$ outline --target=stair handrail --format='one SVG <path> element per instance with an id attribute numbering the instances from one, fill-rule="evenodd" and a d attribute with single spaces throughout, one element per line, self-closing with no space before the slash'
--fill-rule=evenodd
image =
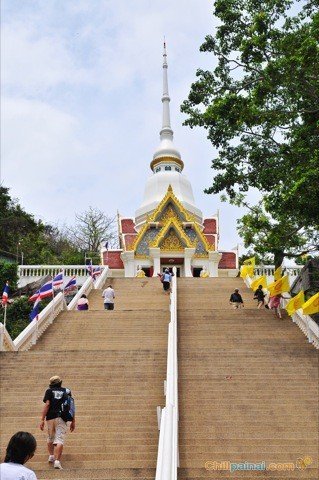
<path id="1" fill-rule="evenodd" d="M 100 276 L 98 277 L 97 278 L 94 283 L 94 289 L 99 289 L 103 287 L 106 280 L 109 274 L 109 268 L 110 267 L 106 266 L 102 269 L 102 272 Z"/>
<path id="2" fill-rule="evenodd" d="M 36 345 L 37 341 L 48 327 L 53 323 L 54 319 L 58 316 L 60 312 L 64 310 L 66 306 L 64 297 L 62 291 L 56 295 L 48 305 L 39 313 L 38 317 L 31 321 L 29 325 L 19 334 L 13 342 L 16 350 L 24 351 L 30 349 L 32 345 Z"/>
<path id="3" fill-rule="evenodd" d="M 0 322 L 0 351 L 16 351 L 16 348 L 9 333 L 8 332 L 3 323 Z"/>
<path id="4" fill-rule="evenodd" d="M 174 276 L 172 278 L 170 300 L 170 321 L 168 329 L 168 339 L 166 385 L 166 399 L 165 406 L 161 412 L 160 431 L 156 471 L 156 480 L 177 480 L 177 469 L 179 465 L 178 438 L 178 368 L 177 345 L 177 288 L 176 267 L 173 267 Z"/>
<path id="5" fill-rule="evenodd" d="M 305 315 L 301 308 L 294 312 L 291 316 L 291 320 L 298 325 L 298 326 L 307 338 L 309 343 L 310 343 L 317 349 L 319 349 L 319 326 L 309 315 Z M 288 293 L 286 293 L 284 298 L 281 298 L 280 304 L 282 308 L 285 308 L 289 301 L 293 297 Z M 254 279 L 247 275 L 244 279 L 245 284 L 249 288 L 251 288 L 251 284 Z M 269 293 L 268 289 L 265 290 Z"/>

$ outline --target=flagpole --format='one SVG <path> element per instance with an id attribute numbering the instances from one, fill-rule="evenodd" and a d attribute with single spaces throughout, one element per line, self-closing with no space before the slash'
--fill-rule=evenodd
<path id="1" fill-rule="evenodd" d="M 3 326 L 4 324 L 4 330 L 6 329 L 6 325 L 7 309 L 7 304 L 5 304 L 4 307 L 4 321 Z"/>
<path id="2" fill-rule="evenodd" d="M 52 319 L 51 323 L 53 322 L 54 310 L 54 293 L 53 278 L 54 278 L 53 275 L 51 280 L 52 282 L 52 301 L 51 314 L 52 318 L 51 321 Z"/>

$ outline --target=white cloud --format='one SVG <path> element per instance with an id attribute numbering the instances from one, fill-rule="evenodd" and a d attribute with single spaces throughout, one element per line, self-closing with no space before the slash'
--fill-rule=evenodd
<path id="1" fill-rule="evenodd" d="M 212 173 L 210 166 L 214 151 L 203 130 L 191 130 L 180 125 L 184 119 L 178 107 L 187 95 L 197 68 L 203 66 L 211 67 L 214 59 L 197 51 L 205 36 L 213 30 L 212 4 L 211 0 L 177 0 L 167 5 L 160 0 L 131 2 L 85 0 L 60 2 L 59 1 L 24 3 L 21 8 L 9 8 L 3 18 L 3 76 L 5 99 L 3 103 L 3 180 L 26 209 L 49 221 L 73 221 L 74 212 L 84 211 L 90 204 L 113 214 L 118 208 L 122 214 L 132 215 L 141 203 L 146 179 L 150 174 L 149 165 L 154 150 L 157 145 L 161 119 L 161 61 L 163 36 L 166 35 L 169 57 L 169 79 L 172 102 L 172 121 L 176 142 L 185 160 L 185 173 L 191 180 L 198 206 L 207 214 L 215 213 L 220 203 L 217 198 L 202 193 L 204 188 L 209 186 Z M 235 222 L 237 214 L 235 208 L 222 204 L 222 247 L 231 248 L 236 243 Z"/>

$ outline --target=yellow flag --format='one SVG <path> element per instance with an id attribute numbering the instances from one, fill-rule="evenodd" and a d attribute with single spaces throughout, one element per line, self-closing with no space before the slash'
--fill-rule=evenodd
<path id="1" fill-rule="evenodd" d="M 275 270 L 274 275 L 274 280 L 276 281 L 280 279 L 282 274 L 282 267 L 280 266 Z"/>
<path id="2" fill-rule="evenodd" d="M 267 280 L 266 275 L 262 275 L 256 279 L 251 283 L 251 289 L 253 290 L 257 289 L 259 285 L 262 285 L 263 288 L 267 288 Z"/>
<path id="3" fill-rule="evenodd" d="M 305 314 L 312 314 L 319 313 L 319 292 L 318 292 L 305 302 L 302 307 L 304 315 Z"/>
<path id="4" fill-rule="evenodd" d="M 300 292 L 288 302 L 285 308 L 286 308 L 288 315 L 292 316 L 296 311 L 297 310 L 301 308 L 305 301 L 304 298 L 304 291 L 302 290 L 300 290 Z"/>
<path id="5" fill-rule="evenodd" d="M 271 296 L 273 296 L 284 292 L 288 292 L 290 289 L 289 280 L 287 275 L 285 276 L 280 278 L 279 280 L 272 283 L 268 286 L 268 289 Z"/>
<path id="6" fill-rule="evenodd" d="M 253 276 L 254 272 L 254 267 L 250 265 L 242 265 L 240 271 L 240 276 L 241 278 L 245 278 L 247 276 Z"/>
<path id="7" fill-rule="evenodd" d="M 245 278 L 247 275 L 247 267 L 246 265 L 242 265 L 240 269 L 240 276 L 241 278 Z"/>
<path id="8" fill-rule="evenodd" d="M 253 265 L 251 266 L 255 267 L 255 257 L 252 257 L 247 259 L 243 262 L 245 265 Z"/>

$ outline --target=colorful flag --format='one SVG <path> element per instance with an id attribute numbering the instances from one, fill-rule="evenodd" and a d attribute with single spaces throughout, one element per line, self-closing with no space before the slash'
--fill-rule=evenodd
<path id="1" fill-rule="evenodd" d="M 63 285 L 64 277 L 64 273 L 65 272 L 61 271 L 54 277 L 52 283 L 54 288 L 59 287 L 62 285 Z"/>
<path id="2" fill-rule="evenodd" d="M 99 266 L 97 267 L 96 267 L 93 269 L 92 276 L 94 278 L 98 276 L 102 273 L 101 267 Z"/>
<path id="3" fill-rule="evenodd" d="M 77 283 L 76 276 L 73 276 L 68 282 L 65 286 L 64 288 L 64 292 L 76 288 Z"/>
<path id="4" fill-rule="evenodd" d="M 274 296 L 280 294 L 280 293 L 289 292 L 290 288 L 288 275 L 285 276 L 280 278 L 279 280 L 272 283 L 268 286 L 268 291 L 269 289 L 270 296 Z"/>
<path id="5" fill-rule="evenodd" d="M 45 297 L 53 296 L 53 289 L 52 280 L 51 280 L 47 282 L 38 290 L 29 298 L 29 301 L 36 301 L 38 297 L 39 295 L 40 297 L 40 299 L 47 298 Z"/>
<path id="6" fill-rule="evenodd" d="M 301 308 L 305 301 L 304 296 L 304 291 L 302 290 L 300 290 L 300 292 L 288 302 L 285 308 L 286 308 L 288 315 L 292 316 L 296 311 L 297 310 Z"/>
<path id="7" fill-rule="evenodd" d="M 7 305 L 9 296 L 9 282 L 6 282 L 6 284 L 3 291 L 2 296 L 2 304 L 3 306 Z"/>
<path id="8" fill-rule="evenodd" d="M 108 251 L 108 241 L 106 241 L 105 246 L 105 247 Z"/>
<path id="9" fill-rule="evenodd" d="M 255 267 L 255 256 L 250 258 L 249 258 L 244 261 L 243 264 L 246 265 L 250 265 L 254 267 Z"/>
<path id="10" fill-rule="evenodd" d="M 93 276 L 93 268 L 92 263 L 88 265 L 87 266 L 87 270 L 89 274 L 89 276 Z"/>
<path id="11" fill-rule="evenodd" d="M 308 315 L 313 314 L 319 313 L 319 292 L 318 292 L 310 298 L 302 305 L 303 313 Z"/>
<path id="12" fill-rule="evenodd" d="M 274 275 L 274 280 L 276 281 L 280 279 L 282 275 L 282 267 L 280 266 L 275 270 Z"/>
<path id="13" fill-rule="evenodd" d="M 240 277 L 242 278 L 246 278 L 246 276 L 253 276 L 254 272 L 254 267 L 251 265 L 242 265 L 240 271 Z"/>
<path id="14" fill-rule="evenodd" d="M 41 298 L 39 294 L 34 304 L 34 306 L 29 316 L 31 322 L 32 321 L 35 319 L 38 320 L 39 310 Z"/>
<path id="15" fill-rule="evenodd" d="M 250 287 L 251 287 L 252 291 L 253 290 L 257 289 L 259 285 L 262 285 L 263 288 L 267 288 L 267 280 L 266 275 L 263 275 L 259 277 L 252 282 Z"/>

